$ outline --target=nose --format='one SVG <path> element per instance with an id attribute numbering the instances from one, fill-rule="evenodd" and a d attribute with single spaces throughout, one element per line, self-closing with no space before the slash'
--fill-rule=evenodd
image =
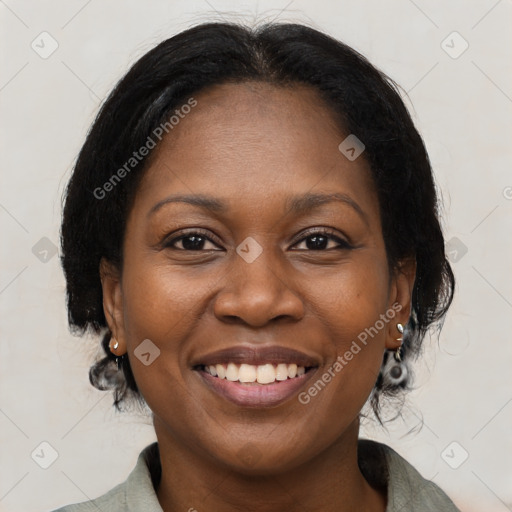
<path id="1" fill-rule="evenodd" d="M 235 260 L 226 273 L 225 284 L 215 298 L 214 305 L 214 315 L 223 322 L 238 322 L 247 324 L 253 327 L 261 327 L 272 321 L 284 321 L 285 317 L 290 322 L 299 321 L 304 315 L 304 305 L 302 300 L 293 289 L 292 280 L 282 264 L 278 264 L 277 260 L 270 257 L 271 250 L 264 250 L 256 260 L 250 263 L 246 261 L 237 254 L 233 256 Z"/>

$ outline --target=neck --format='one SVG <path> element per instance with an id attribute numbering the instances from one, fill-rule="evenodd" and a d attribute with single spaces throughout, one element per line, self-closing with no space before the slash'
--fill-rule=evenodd
<path id="1" fill-rule="evenodd" d="M 154 422 L 159 446 L 162 469 L 162 476 L 157 492 L 158 499 L 164 512 L 178 510 L 220 512 L 250 511 L 267 512 L 283 509 L 292 512 L 307 510 L 327 512 L 346 512 L 356 510 L 364 510 L 370 512 L 384 512 L 386 508 L 386 497 L 371 487 L 360 472 L 357 460 L 358 421 L 354 423 L 334 444 L 311 460 L 286 472 L 257 476 L 238 473 L 228 467 L 213 463 L 206 457 L 202 457 L 175 440 L 155 416 Z"/>

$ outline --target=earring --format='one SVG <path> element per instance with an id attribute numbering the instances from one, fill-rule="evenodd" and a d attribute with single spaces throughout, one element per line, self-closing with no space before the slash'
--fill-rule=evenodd
<path id="1" fill-rule="evenodd" d="M 393 355 L 394 360 L 398 363 L 400 363 L 402 362 L 401 353 L 402 348 L 400 345 L 395 351 Z"/>
<path id="2" fill-rule="evenodd" d="M 401 362 L 401 345 L 402 347 L 401 343 L 400 345 L 396 350 L 394 354 L 394 358 L 396 362 Z M 401 323 L 397 323 L 397 329 L 402 335 L 404 332 L 404 328 L 402 324 Z M 398 337 L 400 338 L 396 338 L 396 342 L 397 341 L 403 342 L 403 336 Z"/>
<path id="3" fill-rule="evenodd" d="M 408 375 L 408 371 L 406 363 L 402 359 L 402 343 L 393 353 L 392 358 L 389 350 L 389 356 L 386 357 L 384 365 L 382 369 L 382 375 L 387 385 L 402 387 L 405 386 Z M 396 327 L 400 334 L 404 334 L 404 326 L 399 322 Z M 403 335 L 395 340 L 403 342 Z"/>
<path id="4" fill-rule="evenodd" d="M 118 371 L 121 369 L 122 363 L 124 356 L 125 355 L 117 356 L 116 354 L 115 360 L 117 367 Z M 113 353 L 113 350 L 117 350 L 119 346 L 119 342 L 114 338 L 112 336 L 111 341 L 111 343 L 114 341 L 113 345 L 111 344 L 111 350 Z"/>
<path id="5" fill-rule="evenodd" d="M 118 348 L 119 347 L 119 343 L 112 335 L 109 343 L 109 347 L 111 351 L 112 352 Z"/>

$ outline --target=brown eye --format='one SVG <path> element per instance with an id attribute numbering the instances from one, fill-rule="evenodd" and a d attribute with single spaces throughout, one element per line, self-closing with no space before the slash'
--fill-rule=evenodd
<path id="1" fill-rule="evenodd" d="M 167 248 L 184 251 L 220 250 L 218 248 L 204 232 L 200 231 L 192 231 L 170 239 L 169 241 L 165 242 L 165 247 Z M 209 243 L 213 247 L 204 247 Z M 176 244 L 181 244 L 181 248 L 179 245 Z"/>
<path id="2" fill-rule="evenodd" d="M 329 230 L 319 230 L 315 231 L 309 231 L 298 243 L 305 243 L 307 250 L 314 250 L 319 251 L 335 249 L 347 249 L 351 248 L 350 244 Z"/>

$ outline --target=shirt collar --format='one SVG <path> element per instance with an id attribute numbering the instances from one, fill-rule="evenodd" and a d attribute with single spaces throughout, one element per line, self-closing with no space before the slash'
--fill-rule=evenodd
<path id="1" fill-rule="evenodd" d="M 158 500 L 155 489 L 160 479 L 161 471 L 158 444 L 159 443 L 155 442 L 148 446 L 140 453 L 135 467 L 126 480 L 125 493 L 126 506 L 128 512 L 163 512 Z"/>
<path id="2" fill-rule="evenodd" d="M 415 508 L 423 499 L 424 492 L 436 495 L 442 502 L 447 504 L 446 510 L 457 510 L 453 504 L 435 484 L 426 480 L 404 459 L 389 446 L 373 441 L 361 438 L 358 443 L 358 459 L 360 470 L 369 483 L 374 487 L 383 491 L 387 494 L 387 512 L 391 512 L 395 510 L 427 510 L 422 507 Z M 161 476 L 161 467 L 158 444 L 156 441 L 148 446 L 140 453 L 135 467 L 126 481 L 125 492 L 125 499 L 128 512 L 163 512 L 158 500 L 155 490 L 158 486 Z"/>

